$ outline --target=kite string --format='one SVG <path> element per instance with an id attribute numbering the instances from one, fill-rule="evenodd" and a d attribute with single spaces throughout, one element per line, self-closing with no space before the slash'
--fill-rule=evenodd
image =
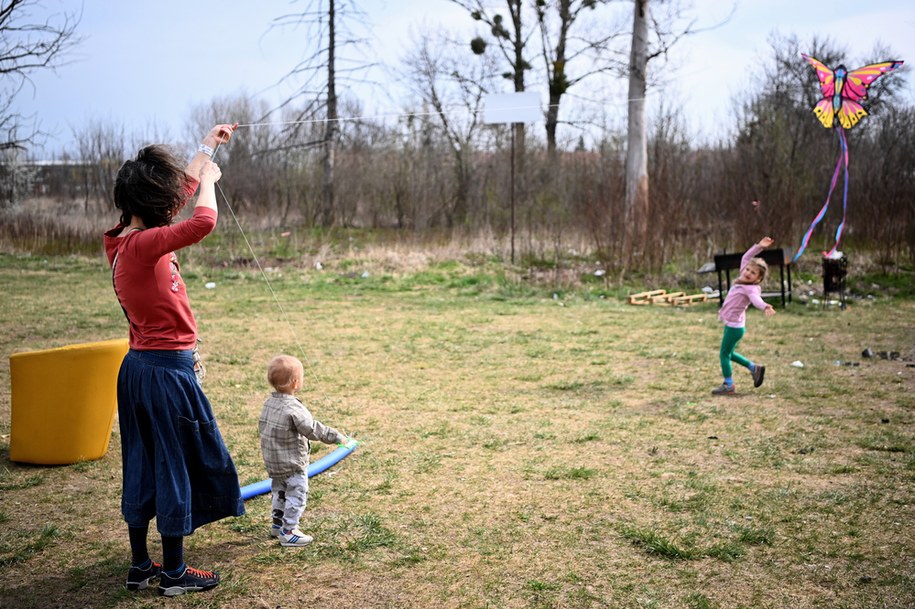
<path id="1" fill-rule="evenodd" d="M 215 185 L 221 196 L 226 207 L 229 211 L 263 279 L 292 336 L 294 342 L 302 357 L 303 367 L 309 371 L 313 380 L 317 385 L 318 379 L 313 366 L 309 365 L 310 359 L 306 354 L 293 325 L 285 309 L 282 305 L 270 281 L 241 225 L 239 220 L 227 197 L 217 181 Z M 212 158 L 215 158 L 221 144 L 217 144 L 213 152 Z M 322 394 L 326 402 L 330 401 Z"/>
<path id="2" fill-rule="evenodd" d="M 452 112 L 454 108 L 464 108 L 458 105 L 437 110 L 424 112 L 410 112 L 340 117 L 331 119 L 325 118 L 288 121 L 268 121 L 248 123 L 238 123 L 237 128 L 243 127 L 247 128 L 263 126 L 283 126 L 303 124 L 323 124 L 331 122 L 341 122 L 391 118 L 420 117 L 435 116 Z M 522 110 L 545 107 L 538 103 L 537 105 L 524 105 L 499 107 L 499 111 Z M 644 98 L 631 98 L 626 100 L 625 104 L 635 101 L 644 101 Z M 545 108 L 559 107 L 559 104 L 547 104 Z M 473 112 L 474 115 L 480 112 Z"/>
<path id="3" fill-rule="evenodd" d="M 435 116 L 445 112 L 436 111 L 395 113 L 371 115 L 366 115 L 342 117 L 338 117 L 331 119 L 326 118 L 314 119 L 307 119 L 291 121 L 272 121 L 249 123 L 239 123 L 237 127 L 277 126 L 281 126 L 303 124 L 322 124 L 332 122 L 343 122 L 375 119 L 417 117 Z M 499 109 L 503 111 L 508 110 L 518 110 L 534 108 L 539 108 L 542 106 L 539 105 L 535 106 L 526 106 L 500 107 Z"/>

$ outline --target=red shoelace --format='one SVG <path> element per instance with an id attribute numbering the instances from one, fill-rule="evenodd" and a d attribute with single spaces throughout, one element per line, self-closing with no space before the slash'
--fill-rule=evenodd
<path id="1" fill-rule="evenodd" d="M 214 572 L 209 571 L 205 571 L 191 567 L 187 567 L 187 571 L 193 575 L 197 577 L 206 578 L 212 578 L 215 576 Z"/>

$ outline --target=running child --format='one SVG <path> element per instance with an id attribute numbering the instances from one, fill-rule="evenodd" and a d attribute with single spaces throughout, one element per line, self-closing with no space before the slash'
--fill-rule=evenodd
<path id="1" fill-rule="evenodd" d="M 745 334 L 746 312 L 751 304 L 764 312 L 767 318 L 775 314 L 775 309 L 761 298 L 761 285 L 768 272 L 767 263 L 761 258 L 755 256 L 773 244 L 773 239 L 767 236 L 751 247 L 741 259 L 740 274 L 729 291 L 719 312 L 718 316 L 725 326 L 720 348 L 720 363 L 724 380 L 720 386 L 712 390 L 712 395 L 731 395 L 735 393 L 731 361 L 736 363 L 750 370 L 756 388 L 764 382 L 765 366 L 755 363 L 735 351 L 737 345 Z"/>

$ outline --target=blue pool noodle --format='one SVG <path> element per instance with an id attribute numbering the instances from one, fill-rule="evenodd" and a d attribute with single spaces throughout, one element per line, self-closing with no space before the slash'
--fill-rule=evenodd
<path id="1" fill-rule="evenodd" d="M 310 478 L 323 472 L 331 467 L 350 454 L 357 447 L 358 441 L 351 440 L 345 444 L 341 445 L 333 451 L 308 466 L 306 475 Z M 271 491 L 272 480 L 268 479 L 241 487 L 241 499 L 246 500 Z"/>

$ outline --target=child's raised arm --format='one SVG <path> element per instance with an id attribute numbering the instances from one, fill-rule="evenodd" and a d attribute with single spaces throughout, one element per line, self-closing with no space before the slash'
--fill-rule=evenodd
<path id="1" fill-rule="evenodd" d="M 774 242 L 774 241 L 771 237 L 767 236 L 761 239 L 758 243 L 758 244 L 761 248 L 765 249 L 771 246 Z"/>

